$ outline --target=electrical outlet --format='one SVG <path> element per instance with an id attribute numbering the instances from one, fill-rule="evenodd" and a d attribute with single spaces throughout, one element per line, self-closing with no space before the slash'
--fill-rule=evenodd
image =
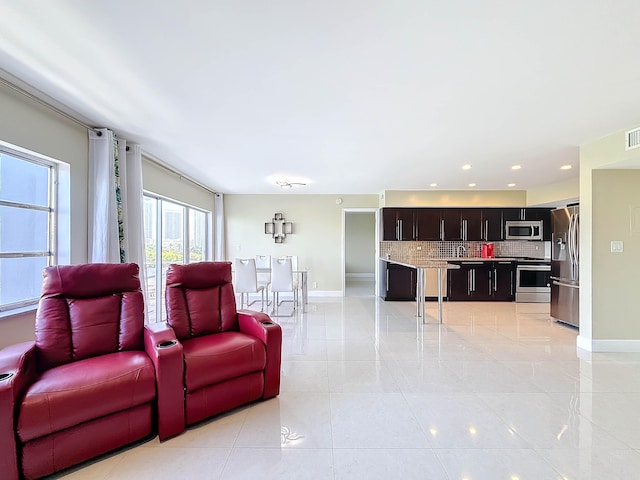
<path id="1" fill-rule="evenodd" d="M 619 253 L 623 252 L 623 241 L 611 241 L 610 247 L 610 251 L 613 253 Z"/>
<path id="2" fill-rule="evenodd" d="M 317 282 L 313 281 L 315 282 L 312 282 L 312 288 L 315 288 L 313 289 L 317 288 Z"/>

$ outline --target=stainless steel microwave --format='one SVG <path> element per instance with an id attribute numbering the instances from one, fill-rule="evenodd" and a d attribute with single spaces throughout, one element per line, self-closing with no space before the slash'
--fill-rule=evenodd
<path id="1" fill-rule="evenodd" d="M 528 221 L 505 221 L 505 240 L 543 240 L 543 222 L 540 220 L 532 221 Z"/>

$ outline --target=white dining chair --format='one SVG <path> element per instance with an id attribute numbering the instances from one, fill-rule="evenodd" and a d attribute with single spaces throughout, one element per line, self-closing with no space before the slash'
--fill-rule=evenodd
<path id="1" fill-rule="evenodd" d="M 244 300 L 246 294 L 246 306 L 249 307 L 259 300 L 251 301 L 249 295 L 253 293 L 261 293 L 261 311 L 264 311 L 265 305 L 265 297 L 266 291 L 265 286 L 258 283 L 257 273 L 255 259 L 251 258 L 247 259 L 236 258 L 234 262 L 235 286 L 235 291 L 240 294 L 240 309 L 244 308 Z"/>
<path id="2" fill-rule="evenodd" d="M 255 258 L 256 268 L 258 271 L 257 275 L 258 279 L 258 284 L 264 286 L 267 291 L 270 283 L 271 255 L 256 255 Z"/>
<path id="3" fill-rule="evenodd" d="M 270 287 L 273 297 L 272 301 L 273 305 L 272 316 L 278 316 L 278 309 L 280 305 L 286 301 L 293 302 L 293 307 L 290 316 L 294 314 L 298 303 L 297 288 L 294 281 L 291 258 L 272 258 L 271 265 L 271 283 Z M 291 292 L 293 296 L 293 300 L 286 300 L 280 301 L 279 295 L 286 292 Z"/>
<path id="4" fill-rule="evenodd" d="M 286 256 L 279 257 L 281 258 L 287 258 L 291 259 L 292 270 L 293 276 L 293 286 L 296 291 L 296 298 L 300 300 L 301 292 L 301 282 L 299 278 L 298 261 L 298 255 L 290 255 Z"/>

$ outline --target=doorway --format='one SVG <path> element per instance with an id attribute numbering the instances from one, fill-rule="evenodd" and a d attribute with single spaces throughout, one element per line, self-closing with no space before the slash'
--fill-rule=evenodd
<path id="1" fill-rule="evenodd" d="M 372 208 L 365 208 L 357 209 L 343 209 L 342 274 L 342 296 L 375 296 L 378 264 L 378 209 Z"/>

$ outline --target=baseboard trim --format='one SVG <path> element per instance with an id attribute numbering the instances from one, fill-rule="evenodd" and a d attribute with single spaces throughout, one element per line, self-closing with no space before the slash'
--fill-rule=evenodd
<path id="1" fill-rule="evenodd" d="M 311 297 L 341 297 L 343 292 L 339 291 L 327 291 L 313 290 L 309 290 L 308 292 L 308 296 Z"/>
<path id="2" fill-rule="evenodd" d="M 577 338 L 577 347 L 587 351 L 599 353 L 640 353 L 640 340 L 614 340 L 610 339 L 604 340 L 593 340 L 579 335 Z"/>
<path id="3" fill-rule="evenodd" d="M 350 279 L 369 280 L 374 280 L 375 278 L 375 274 L 373 273 L 346 273 L 345 276 L 346 279 Z"/>

